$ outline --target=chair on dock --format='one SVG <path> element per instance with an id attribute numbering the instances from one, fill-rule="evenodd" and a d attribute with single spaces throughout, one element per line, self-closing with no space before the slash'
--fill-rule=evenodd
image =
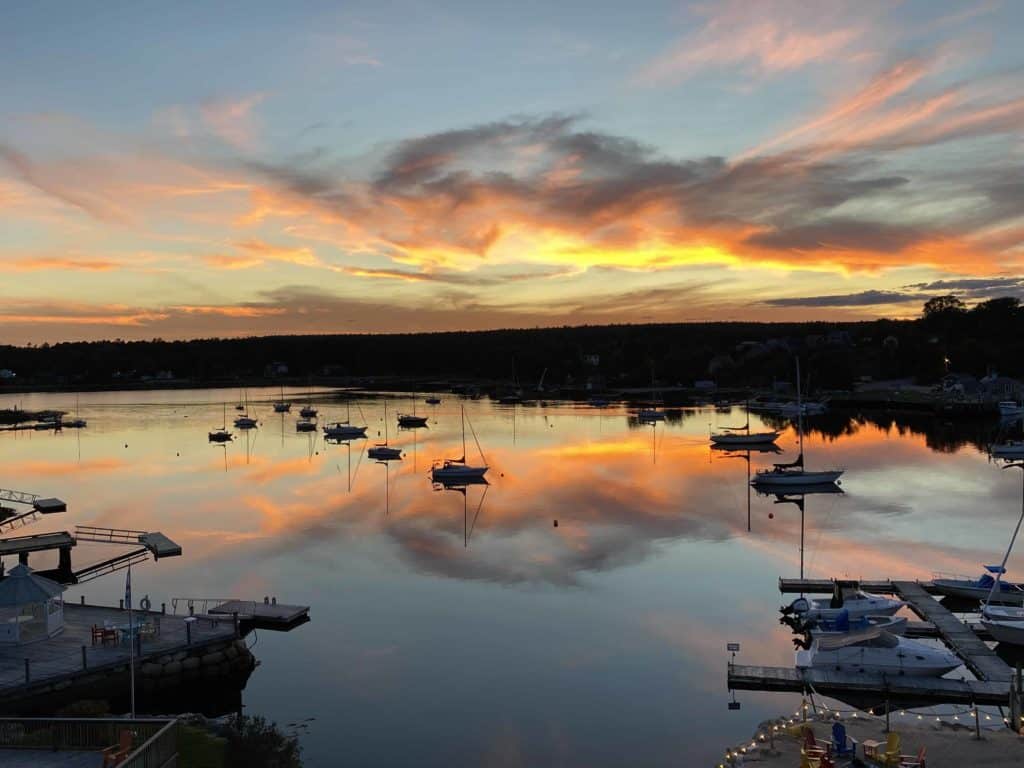
<path id="1" fill-rule="evenodd" d="M 116 628 L 106 626 L 102 627 L 94 624 L 91 629 L 91 639 L 94 646 L 98 643 L 105 646 L 108 642 L 115 645 L 119 642 Z"/>
<path id="2" fill-rule="evenodd" d="M 863 744 L 864 757 L 881 765 L 898 767 L 901 761 L 900 746 L 900 734 L 894 731 L 889 733 L 885 743 L 872 740 L 865 740 Z M 884 752 L 880 750 L 884 746 Z"/>
<path id="3" fill-rule="evenodd" d="M 926 764 L 925 760 L 926 754 L 926 747 L 922 746 L 916 756 L 910 755 L 901 755 L 900 757 L 899 768 L 926 768 Z"/>
<path id="4" fill-rule="evenodd" d="M 157 628 L 155 624 L 151 622 L 146 622 L 139 626 L 138 632 L 142 642 L 153 641 L 157 636 Z"/>
<path id="5" fill-rule="evenodd" d="M 857 742 L 852 737 L 848 739 L 846 728 L 841 722 L 835 722 L 832 728 L 832 750 L 836 756 L 855 756 Z"/>
<path id="6" fill-rule="evenodd" d="M 103 757 L 103 768 L 111 768 L 118 765 L 126 759 L 132 750 L 134 735 L 132 731 L 126 729 L 122 729 L 119 734 L 119 743 L 106 748 L 102 751 Z"/>

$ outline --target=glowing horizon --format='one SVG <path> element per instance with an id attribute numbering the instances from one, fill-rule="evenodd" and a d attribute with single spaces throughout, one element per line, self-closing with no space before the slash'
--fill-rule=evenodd
<path id="1" fill-rule="evenodd" d="M 1024 222 L 1020 179 L 1024 137 L 1024 88 L 1015 38 L 1024 10 L 1009 3 L 820 3 L 814 6 L 780 0 L 762 3 L 663 4 L 643 9 L 545 7 L 525 16 L 458 2 L 390 8 L 314 4 L 297 13 L 270 4 L 254 6 L 243 25 L 224 8 L 63 8 L 59 25 L 40 7 L 13 8 L 0 40 L 8 87 L 0 104 L 0 343 L 318 333 L 468 330 L 562 324 L 726 320 L 844 320 L 915 316 L 929 296 L 953 292 L 969 302 L 1024 292 Z"/>

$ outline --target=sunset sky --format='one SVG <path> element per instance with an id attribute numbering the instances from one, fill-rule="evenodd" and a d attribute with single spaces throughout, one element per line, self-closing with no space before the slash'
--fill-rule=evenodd
<path id="1" fill-rule="evenodd" d="M 926 297 L 955 291 L 968 301 L 1024 292 L 1024 4 L 1009 2 L 480 3 L 427 1 L 403 3 L 25 3 L 5 7 L 0 39 L 0 343 L 287 333 L 375 332 L 649 321 L 838 319 L 916 315 Z"/>

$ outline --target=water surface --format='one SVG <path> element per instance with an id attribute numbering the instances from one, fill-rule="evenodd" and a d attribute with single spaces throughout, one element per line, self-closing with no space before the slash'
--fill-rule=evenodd
<path id="1" fill-rule="evenodd" d="M 70 512 L 39 521 L 24 533 L 72 528 L 77 523 L 162 531 L 183 545 L 184 555 L 134 569 L 133 590 L 158 604 L 179 597 L 276 598 L 312 606 L 312 622 L 288 634 L 258 632 L 254 651 L 261 662 L 243 694 L 246 711 L 289 724 L 315 716 L 301 737 L 308 765 L 714 765 L 724 746 L 746 738 L 760 719 L 793 709 L 793 697 L 743 693 L 741 712 L 727 712 L 725 643 L 741 641 L 743 663 L 792 664 L 790 636 L 777 624 L 777 578 L 799 573 L 801 532 L 797 506 L 747 493 L 747 456 L 709 450 L 708 426 L 742 423 L 741 411 L 685 410 L 655 428 L 634 423 L 623 408 L 594 409 L 586 405 L 500 406 L 485 400 L 463 402 L 491 468 L 487 487 L 435 491 L 427 475 L 432 459 L 461 455 L 460 401 L 443 393 L 440 406 L 415 406 L 430 417 L 428 430 L 395 432 L 394 413 L 412 402 L 399 396 L 389 405 L 390 441 L 404 449 L 405 458 L 386 467 L 364 456 L 383 428 L 382 400 L 368 397 L 354 403 L 370 425 L 370 440 L 334 446 L 295 430 L 296 415 L 271 412 L 277 390 L 249 391 L 250 406 L 261 426 L 224 447 L 207 444 L 207 431 L 221 425 L 224 398 L 230 423 L 237 392 L 193 391 L 89 393 L 81 397 L 82 431 L 0 433 L 1 486 L 62 497 Z M 804 565 L 807 576 L 927 578 L 936 570 L 972 573 L 1000 554 L 1020 508 L 1020 476 L 998 470 L 976 447 L 987 426 L 958 427 L 923 416 L 898 424 L 832 414 L 807 439 L 808 465 L 845 467 L 844 494 L 806 497 Z M 121 574 L 68 590 L 67 600 L 115 601 L 124 593 Z M 74 395 L 49 394 L 0 397 L 0 407 L 74 409 Z M 73 553 L 76 567 L 111 556 L 111 549 L 82 543 Z M 315 397 L 323 420 L 345 418 L 344 405 L 324 395 Z M 795 455 L 792 429 L 778 441 L 786 458 Z M 751 472 L 775 457 L 754 453 Z M 33 555 L 35 568 L 55 565 Z"/>

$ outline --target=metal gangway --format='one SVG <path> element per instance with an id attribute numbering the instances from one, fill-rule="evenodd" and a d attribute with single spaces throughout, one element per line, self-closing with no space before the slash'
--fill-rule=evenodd
<path id="1" fill-rule="evenodd" d="M 3 508 L 4 512 L 10 513 L 7 517 L 0 521 L 0 535 L 28 525 L 38 520 L 40 515 L 66 511 L 66 503 L 56 498 L 45 498 L 38 494 L 8 489 L 0 489 L 0 502 L 7 502 L 24 505 L 28 505 L 32 508 L 20 513 L 10 508 Z"/>
<path id="2" fill-rule="evenodd" d="M 182 548 L 160 532 L 152 532 L 85 525 L 78 525 L 75 530 L 75 541 L 83 542 L 131 546 L 135 549 L 81 569 L 74 572 L 75 581 L 80 584 L 146 562 L 151 555 L 155 561 L 165 557 L 179 556 Z"/>

